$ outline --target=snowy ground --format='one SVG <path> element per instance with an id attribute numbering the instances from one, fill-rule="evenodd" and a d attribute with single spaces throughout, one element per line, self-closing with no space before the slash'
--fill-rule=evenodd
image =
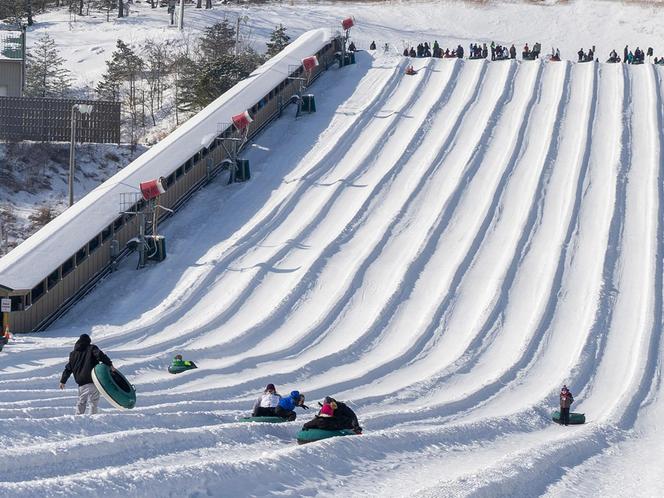
<path id="1" fill-rule="evenodd" d="M 0 465 L 0 496 L 307 496 L 337 494 L 348 496 L 662 496 L 662 345 L 663 163 L 664 73 L 658 66 L 416 59 L 417 76 L 404 76 L 405 58 L 379 53 L 360 53 L 357 65 L 328 72 L 313 86 L 319 112 L 294 120 L 291 111 L 256 139 L 249 152 L 253 180 L 228 187 L 221 177 L 164 227 L 169 253 L 165 262 L 137 273 L 133 258 L 46 333 L 20 336 L 0 354 L 0 392 L 4 450 Z M 328 394 L 351 402 L 366 433 L 297 447 L 294 434 L 311 413 L 301 412 L 296 422 L 276 426 L 238 423 L 267 382 L 274 382 L 282 393 L 298 387 L 312 403 Z M 75 390 L 58 391 L 57 380 L 76 336 L 87 331 L 138 388 L 138 405 L 122 413 L 105 404 L 102 415 L 74 418 Z M 575 393 L 574 411 L 586 412 L 588 424 L 561 428 L 549 421 L 562 382 Z M 174 377 L 165 368 L 176 351 L 197 362 L 200 368 Z M 581 8 L 578 3 L 543 10 Z M 645 20 L 631 29 L 649 29 Z"/>

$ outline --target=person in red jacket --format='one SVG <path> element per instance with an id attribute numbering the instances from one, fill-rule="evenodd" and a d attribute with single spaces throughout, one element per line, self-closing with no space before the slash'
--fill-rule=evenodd
<path id="1" fill-rule="evenodd" d="M 569 390 L 566 385 L 563 385 L 559 396 L 560 400 L 560 423 L 566 426 L 569 424 L 569 417 L 571 404 L 573 403 L 574 399 L 571 392 Z"/>
<path id="2" fill-rule="evenodd" d="M 87 334 L 82 334 L 77 341 L 62 374 L 59 388 L 63 390 L 68 379 L 73 373 L 75 381 L 78 385 L 78 399 L 76 415 L 85 414 L 89 402 L 91 414 L 96 414 L 98 410 L 98 405 L 100 394 L 92 380 L 91 374 L 94 367 L 99 363 L 103 363 L 109 366 L 113 372 L 115 370 L 108 356 L 101 351 L 97 346 L 91 343 L 91 337 Z"/>

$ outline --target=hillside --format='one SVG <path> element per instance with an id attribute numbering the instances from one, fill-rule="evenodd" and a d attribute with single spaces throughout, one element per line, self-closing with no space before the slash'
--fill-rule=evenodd
<path id="1" fill-rule="evenodd" d="M 0 354 L 0 400 L 5 458 L 0 459 L 0 496 L 324 496 L 625 496 L 662 496 L 662 330 L 664 230 L 664 67 L 652 65 L 405 58 L 390 49 L 358 52 L 356 65 L 328 70 L 312 87 L 318 112 L 295 119 L 292 108 L 254 140 L 246 152 L 252 168 L 252 181 L 228 186 L 220 176 L 160 228 L 168 241 L 168 259 L 138 272 L 134 255 L 47 332 L 17 336 Z M 500 24 L 494 7 L 459 6 L 455 36 L 437 38 L 445 46 L 500 34 L 503 41 L 521 24 L 519 40 L 558 36 L 563 54 L 582 39 L 596 36 L 598 54 L 628 43 L 655 44 L 655 27 L 664 15 L 642 6 L 627 8 L 604 2 L 582 2 L 544 7 L 505 5 L 498 9 L 530 23 Z M 73 378 L 62 392 L 57 382 L 76 338 L 87 332 L 138 389 L 138 404 L 132 411 L 118 411 L 103 400 L 100 415 L 76 417 Z M 433 4 L 392 4 L 379 6 L 325 4 L 316 15 L 319 25 L 355 8 L 359 19 L 352 35 L 358 42 L 435 37 L 434 22 L 451 30 L 452 19 L 432 19 Z M 298 446 L 294 437 L 327 394 L 346 401 L 357 414 L 365 433 Z M 296 422 L 265 424 L 240 422 L 268 382 L 284 394 L 300 389 L 312 411 L 299 410 Z M 563 383 L 574 393 L 573 411 L 586 414 L 586 424 L 564 427 L 550 421 Z M 176 376 L 165 369 L 177 352 L 199 367 Z M 565 24 L 559 15 L 599 6 L 603 13 Z M 284 19 L 290 6 L 278 6 L 270 21 Z M 624 21 L 611 25 L 611 9 Z M 418 74 L 404 74 L 410 63 Z"/>

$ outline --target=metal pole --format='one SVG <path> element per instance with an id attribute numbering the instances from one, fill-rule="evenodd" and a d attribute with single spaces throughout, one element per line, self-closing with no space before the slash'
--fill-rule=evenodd
<path id="1" fill-rule="evenodd" d="M 75 160 L 76 122 L 76 105 L 72 106 L 71 121 L 71 135 L 69 169 L 69 180 L 68 184 L 69 196 L 69 206 L 71 207 L 74 202 L 74 182 Z"/>
<path id="2" fill-rule="evenodd" d="M 23 96 L 25 92 L 26 74 L 26 26 L 22 24 L 21 28 L 21 32 L 22 58 L 21 83 L 21 96 Z"/>
<path id="3" fill-rule="evenodd" d="M 178 21 L 178 28 L 183 31 L 184 21 L 184 0 L 180 0 L 180 13 Z"/>
<path id="4" fill-rule="evenodd" d="M 239 45 L 240 41 L 240 17 L 238 14 L 237 19 L 237 27 L 235 30 L 235 47 L 234 54 L 237 58 L 237 46 Z"/>

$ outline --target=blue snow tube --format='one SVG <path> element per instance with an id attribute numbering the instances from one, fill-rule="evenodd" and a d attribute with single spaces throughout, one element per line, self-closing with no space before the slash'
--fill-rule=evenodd
<path id="1" fill-rule="evenodd" d="M 316 441 L 333 437 L 344 436 L 357 435 L 355 432 L 349 429 L 334 430 L 314 429 L 300 430 L 297 435 L 297 440 L 298 444 L 304 444 Z"/>
<path id="2" fill-rule="evenodd" d="M 93 382 L 102 395 L 114 406 L 119 409 L 132 409 L 136 403 L 136 392 L 134 386 L 130 384 L 126 377 L 116 369 L 113 373 L 108 365 L 101 363 L 96 365 L 92 371 L 92 378 Z"/>

